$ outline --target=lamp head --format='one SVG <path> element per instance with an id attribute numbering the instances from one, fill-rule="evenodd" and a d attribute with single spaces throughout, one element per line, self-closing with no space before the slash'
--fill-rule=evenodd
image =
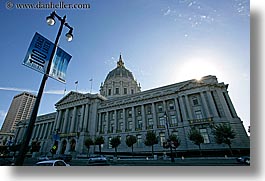
<path id="1" fill-rule="evenodd" d="M 54 12 L 49 15 L 51 16 L 46 17 L 46 20 L 47 24 L 51 26 L 55 24 Z"/>
<path id="2" fill-rule="evenodd" d="M 68 33 L 66 33 L 66 36 L 65 34 L 67 41 L 71 42 L 69 41 L 72 41 L 73 37 L 72 31 L 74 30 L 72 29 L 70 29 Z"/>

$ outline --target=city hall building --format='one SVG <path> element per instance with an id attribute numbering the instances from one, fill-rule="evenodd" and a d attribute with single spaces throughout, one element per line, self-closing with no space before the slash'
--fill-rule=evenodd
<path id="1" fill-rule="evenodd" d="M 146 133 L 153 130 L 159 139 L 158 144 L 154 145 L 154 151 L 158 154 L 165 152 L 169 152 L 169 149 L 163 148 L 163 142 L 168 138 L 167 127 L 168 127 L 170 134 L 176 134 L 181 141 L 178 151 L 184 153 L 198 150 L 198 146 L 192 143 L 189 139 L 188 135 L 191 128 L 194 127 L 198 129 L 204 138 L 204 142 L 200 148 L 205 151 L 218 151 L 227 150 L 228 146 L 224 144 L 216 144 L 212 131 L 213 126 L 222 123 L 226 123 L 230 125 L 237 135 L 232 142 L 232 149 L 237 150 L 249 150 L 250 146 L 250 142 L 241 120 L 238 116 L 228 93 L 228 84 L 219 83 L 216 77 L 211 75 L 203 77 L 201 80 L 190 80 L 145 91 L 141 91 L 140 85 L 135 79 L 132 73 L 125 66 L 121 56 L 120 56 L 116 68 L 109 72 L 105 80 L 101 85 L 99 94 L 85 94 L 72 91 L 55 104 L 56 112 L 40 116 L 36 120 L 32 136 L 32 141 L 37 141 L 41 143 L 41 147 L 40 152 L 48 154 L 56 139 L 58 142 L 58 147 L 57 154 L 68 153 L 74 153 L 78 156 L 87 155 L 87 149 L 84 143 L 88 137 L 93 139 L 98 136 L 104 137 L 104 144 L 101 145 L 101 151 L 105 154 L 112 154 L 114 151 L 110 144 L 110 140 L 116 136 L 120 137 L 121 143 L 118 147 L 118 153 L 131 154 L 131 148 L 128 147 L 125 142 L 127 136 L 132 135 L 136 136 L 137 142 L 134 146 L 134 153 L 150 154 L 152 149 L 144 144 Z M 28 120 L 19 122 L 16 134 L 16 143 L 21 142 Z M 89 152 L 94 153 L 100 152 L 98 146 L 92 146 Z"/>

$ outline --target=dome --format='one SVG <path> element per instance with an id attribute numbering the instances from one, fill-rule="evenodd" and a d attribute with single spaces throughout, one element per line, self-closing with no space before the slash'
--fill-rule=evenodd
<path id="1" fill-rule="evenodd" d="M 132 79 L 134 80 L 133 74 L 123 66 L 119 66 L 110 72 L 109 73 L 107 76 L 105 81 L 107 81 L 107 80 L 119 77 L 123 77 Z"/>
<path id="2" fill-rule="evenodd" d="M 136 80 L 135 80 L 133 75 L 132 72 L 125 68 L 121 55 L 120 54 L 119 60 L 117 63 L 117 67 L 108 73 L 104 82 L 104 85 L 102 82 L 100 89 L 100 94 L 108 98 L 118 97 L 124 95 L 133 94 L 141 91 L 140 88 L 140 83 L 139 86 Z"/>
<path id="3" fill-rule="evenodd" d="M 124 63 L 121 57 L 121 54 L 119 60 L 117 63 L 117 67 L 108 73 L 107 78 L 106 76 L 105 82 L 110 79 L 121 77 L 129 78 L 133 80 L 134 80 L 134 78 L 132 72 L 131 72 L 127 69 L 125 68 Z"/>

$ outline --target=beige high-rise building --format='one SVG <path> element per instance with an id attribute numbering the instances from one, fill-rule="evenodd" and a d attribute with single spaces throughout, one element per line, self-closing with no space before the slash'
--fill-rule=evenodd
<path id="1" fill-rule="evenodd" d="M 30 116 L 36 99 L 36 96 L 32 94 L 27 92 L 24 92 L 15 96 L 14 97 L 7 114 L 2 127 L 1 130 L 1 132 L 5 133 L 12 132 L 14 131 L 17 123 L 22 120 L 29 119 Z"/>

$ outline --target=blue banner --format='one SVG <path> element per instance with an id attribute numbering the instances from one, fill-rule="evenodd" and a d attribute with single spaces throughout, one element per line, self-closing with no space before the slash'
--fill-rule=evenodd
<path id="1" fill-rule="evenodd" d="M 29 47 L 25 58 L 23 62 L 23 65 L 28 66 L 28 67 L 33 69 L 44 74 L 46 73 L 46 70 L 48 65 L 49 59 L 50 61 L 52 51 L 54 47 L 54 44 L 50 41 L 38 33 L 36 32 L 33 38 Z"/>
<path id="2" fill-rule="evenodd" d="M 72 56 L 67 53 L 59 47 L 57 47 L 56 53 L 52 61 L 51 67 L 50 71 L 49 76 L 63 83 L 67 82 L 65 81 L 66 71 L 69 63 Z"/>

